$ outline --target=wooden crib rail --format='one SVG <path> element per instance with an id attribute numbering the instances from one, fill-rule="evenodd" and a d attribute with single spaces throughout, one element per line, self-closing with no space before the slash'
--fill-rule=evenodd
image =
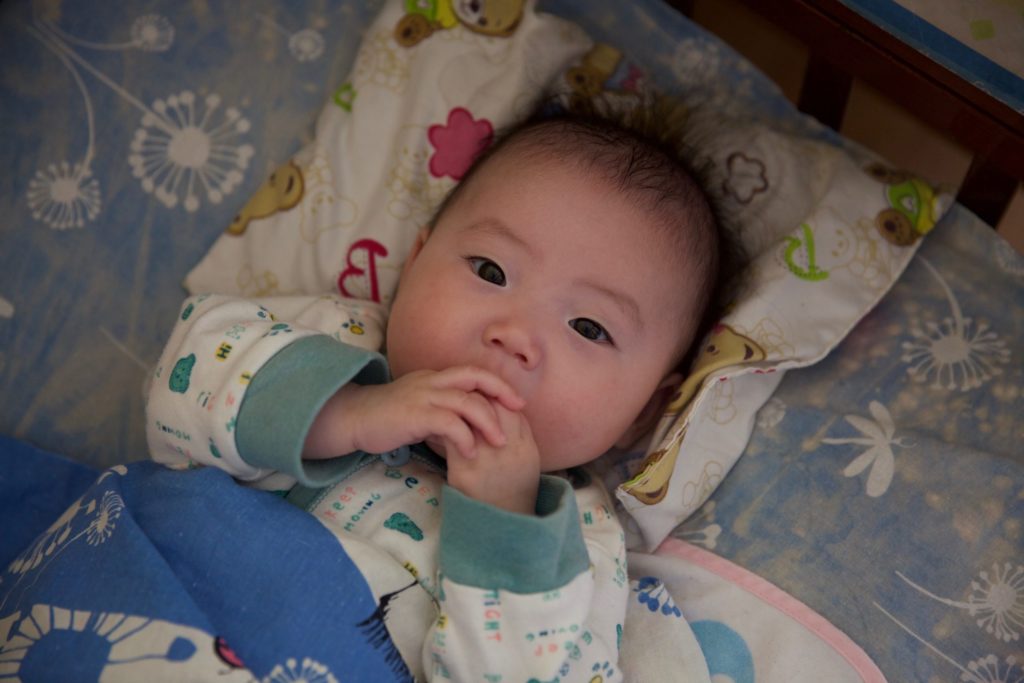
<path id="1" fill-rule="evenodd" d="M 854 78 L 862 80 L 927 124 L 943 132 L 973 153 L 972 162 L 956 198 L 993 227 L 998 224 L 1024 176 L 1024 115 L 902 41 L 837 0 L 740 0 L 743 4 L 808 46 L 810 56 L 797 107 L 838 131 Z M 693 0 L 668 0 L 669 4 L 692 17 Z"/>

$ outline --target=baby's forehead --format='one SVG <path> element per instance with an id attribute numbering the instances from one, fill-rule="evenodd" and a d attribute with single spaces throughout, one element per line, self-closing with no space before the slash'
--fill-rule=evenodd
<path id="1" fill-rule="evenodd" d="M 701 229 L 683 202 L 662 201 L 626 183 L 619 182 L 591 165 L 582 164 L 570 154 L 559 154 L 557 149 L 524 148 L 517 145 L 503 148 L 485 160 L 477 172 L 464 181 L 466 194 L 485 202 L 493 193 L 506 191 L 514 177 L 558 183 L 560 177 L 569 176 L 573 185 L 584 184 L 606 197 L 616 197 L 632 207 L 628 221 L 621 229 L 630 234 L 647 255 L 645 266 L 649 273 L 667 276 L 689 272 L 699 256 L 695 243 L 702 241 L 696 233 Z M 524 202 L 537 202 L 537 197 L 520 197 Z M 593 241 L 599 241 L 601 236 L 594 234 Z"/>

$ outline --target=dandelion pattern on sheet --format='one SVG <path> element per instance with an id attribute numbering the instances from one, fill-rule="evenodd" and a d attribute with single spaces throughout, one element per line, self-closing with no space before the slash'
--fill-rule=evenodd
<path id="1" fill-rule="evenodd" d="M 846 415 L 845 420 L 859 431 L 864 436 L 849 438 L 824 438 L 823 443 L 832 445 L 853 444 L 869 447 L 855 458 L 842 472 L 847 477 L 856 477 L 869 468 L 866 486 L 866 492 L 868 496 L 876 498 L 886 493 L 893 479 L 895 468 L 894 446 L 905 448 L 911 447 L 912 443 L 901 437 L 895 437 L 896 428 L 889 410 L 877 401 L 871 401 L 868 409 L 875 421 L 870 420 L 859 415 Z"/>
<path id="2" fill-rule="evenodd" d="M 288 48 L 293 57 L 300 62 L 310 62 L 315 61 L 321 57 L 325 50 L 325 40 L 322 34 L 314 28 L 308 27 L 293 32 L 268 15 L 259 15 L 259 19 L 266 25 L 287 39 Z"/>
<path id="3" fill-rule="evenodd" d="M 135 99 L 97 70 L 74 49 L 72 45 L 100 51 L 136 49 L 149 52 L 162 52 L 167 50 L 174 41 L 174 27 L 164 16 L 152 14 L 137 18 L 131 26 L 129 42 L 100 42 L 85 40 L 70 34 L 48 18 L 36 17 L 27 31 L 58 59 L 68 71 L 82 97 L 87 129 L 87 142 L 85 152 L 81 161 L 50 164 L 46 169 L 37 171 L 28 188 L 27 199 L 33 217 L 55 229 L 81 228 L 98 217 L 102 207 L 99 180 L 94 177 L 91 166 L 96 154 L 96 135 L 95 116 L 91 97 L 81 72 L 88 72 L 126 99 L 138 105 Z"/>
<path id="4" fill-rule="evenodd" d="M 962 672 L 960 679 L 962 683 L 1019 683 L 1024 680 L 1024 670 L 1014 656 L 1008 656 L 1001 661 L 996 655 L 991 654 L 968 663 L 967 670 Z"/>
<path id="5" fill-rule="evenodd" d="M 998 656 L 991 653 L 968 662 L 965 666 L 914 631 L 876 601 L 873 605 L 900 628 L 915 640 L 919 642 L 933 654 L 937 655 L 942 662 L 943 668 L 953 668 L 959 670 L 961 683 L 1021 683 L 1024 679 L 1024 669 L 1013 654 L 1002 659 Z"/>
<path id="6" fill-rule="evenodd" d="M 165 16 L 158 14 L 148 14 L 135 18 L 129 30 L 130 39 L 126 42 L 122 41 L 101 42 L 80 38 L 63 29 L 51 18 L 37 17 L 35 24 L 40 28 L 57 37 L 66 44 L 72 44 L 94 50 L 111 51 L 120 51 L 134 49 L 142 51 L 158 53 L 167 51 L 174 43 L 175 31 L 173 25 Z"/>
<path id="7" fill-rule="evenodd" d="M 917 259 L 934 277 L 945 294 L 952 313 L 940 322 L 925 321 L 923 326 L 917 323 L 913 324 L 909 331 L 912 341 L 904 342 L 902 360 L 908 364 L 907 372 L 916 382 L 931 382 L 931 387 L 965 391 L 979 388 L 994 377 L 1002 374 L 1002 365 L 1008 364 L 1010 353 L 1005 342 L 985 324 L 964 316 L 952 290 L 937 269 L 922 255 Z"/>
<path id="8" fill-rule="evenodd" d="M 63 161 L 58 164 L 50 164 L 45 170 L 38 170 L 29 183 L 27 198 L 33 217 L 55 229 L 82 228 L 88 222 L 92 221 L 99 215 L 101 208 L 101 199 L 99 181 L 93 177 L 88 165 L 83 162 L 71 163 Z"/>
<path id="9" fill-rule="evenodd" d="M 298 61 L 303 62 L 313 61 L 319 58 L 323 54 L 325 46 L 325 42 L 322 35 L 313 29 L 307 28 L 298 31 L 290 36 L 288 41 L 289 49 L 292 54 Z"/>
<path id="10" fill-rule="evenodd" d="M 1019 640 L 1024 626 L 1024 566 L 1006 562 L 993 564 L 991 571 L 982 570 L 970 584 L 971 593 L 966 601 L 959 601 L 941 597 L 920 586 L 901 572 L 896 572 L 897 576 L 920 593 L 942 604 L 964 610 L 975 620 L 978 626 L 996 638 L 1008 643 Z"/>
<path id="11" fill-rule="evenodd" d="M 38 171 L 29 188 L 28 201 L 34 217 L 58 229 L 81 227 L 98 216 L 101 208 L 98 180 L 92 177 L 91 164 L 97 153 L 93 104 L 82 72 L 87 73 L 143 112 L 142 123 L 130 145 L 129 165 L 145 191 L 154 194 L 165 207 L 173 208 L 180 203 L 189 213 L 199 209 L 202 194 L 210 203 L 217 204 L 240 184 L 254 151 L 252 145 L 240 143 L 239 138 L 249 131 L 250 123 L 235 106 L 221 110 L 221 97 L 214 93 L 199 99 L 189 90 L 156 101 L 149 107 L 97 69 L 76 50 L 75 46 L 102 51 L 135 49 L 154 53 L 165 52 L 174 42 L 174 26 L 162 15 L 150 14 L 136 19 L 130 30 L 130 41 L 122 43 L 98 43 L 73 36 L 48 19 L 36 18 L 28 31 L 60 60 L 70 73 L 83 98 L 88 130 L 87 149 L 81 162 L 52 164 L 44 171 Z"/>
<path id="12" fill-rule="evenodd" d="M 201 190 L 211 203 L 218 204 L 240 184 L 255 150 L 250 144 L 237 144 L 238 138 L 249 131 L 250 123 L 235 106 L 220 112 L 221 100 L 220 95 L 212 94 L 200 99 L 189 90 L 153 102 L 151 112 L 145 113 L 132 141 L 128 160 L 135 177 L 140 179 L 144 190 L 155 195 L 167 208 L 174 208 L 180 200 L 187 211 L 194 212 L 199 208 Z"/>
<path id="13" fill-rule="evenodd" d="M 173 44 L 175 32 L 172 24 L 166 17 L 156 14 L 148 14 L 135 19 L 131 28 L 131 45 L 137 49 L 150 52 L 164 52 Z"/>
<path id="14" fill-rule="evenodd" d="M 56 56 L 68 72 L 82 97 L 87 129 L 87 144 L 82 160 L 75 162 L 64 161 L 49 164 L 44 170 L 37 170 L 35 177 L 30 181 L 26 196 L 33 218 L 43 222 L 55 229 L 80 228 L 97 217 L 101 209 L 100 182 L 92 176 L 91 165 L 95 151 L 95 123 L 91 99 L 81 74 L 71 58 L 75 54 L 64 39 L 75 40 L 57 28 L 52 22 L 38 20 L 27 31 Z"/>

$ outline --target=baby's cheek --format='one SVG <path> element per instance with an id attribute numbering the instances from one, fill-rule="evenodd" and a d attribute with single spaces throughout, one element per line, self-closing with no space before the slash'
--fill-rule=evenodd
<path id="1" fill-rule="evenodd" d="M 585 414 L 578 413 L 569 402 L 564 401 L 537 405 L 528 404 L 525 414 L 542 460 L 542 469 L 548 471 L 564 468 L 561 464 L 567 460 L 574 460 L 580 454 L 588 451 L 588 431 L 592 432 L 592 424 Z"/>

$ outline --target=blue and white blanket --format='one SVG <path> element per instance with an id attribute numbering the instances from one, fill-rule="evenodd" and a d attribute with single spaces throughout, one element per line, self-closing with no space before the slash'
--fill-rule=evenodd
<path id="1" fill-rule="evenodd" d="M 0 560 L 6 568 L 0 576 L 0 681 L 105 680 L 372 681 L 409 680 L 409 676 L 385 629 L 386 599 L 379 604 L 334 536 L 309 515 L 276 496 L 238 486 L 224 473 L 211 469 L 177 473 L 148 462 L 119 466 L 99 473 L 7 438 L 0 440 L 0 510 L 7 521 L 0 542 Z"/>

